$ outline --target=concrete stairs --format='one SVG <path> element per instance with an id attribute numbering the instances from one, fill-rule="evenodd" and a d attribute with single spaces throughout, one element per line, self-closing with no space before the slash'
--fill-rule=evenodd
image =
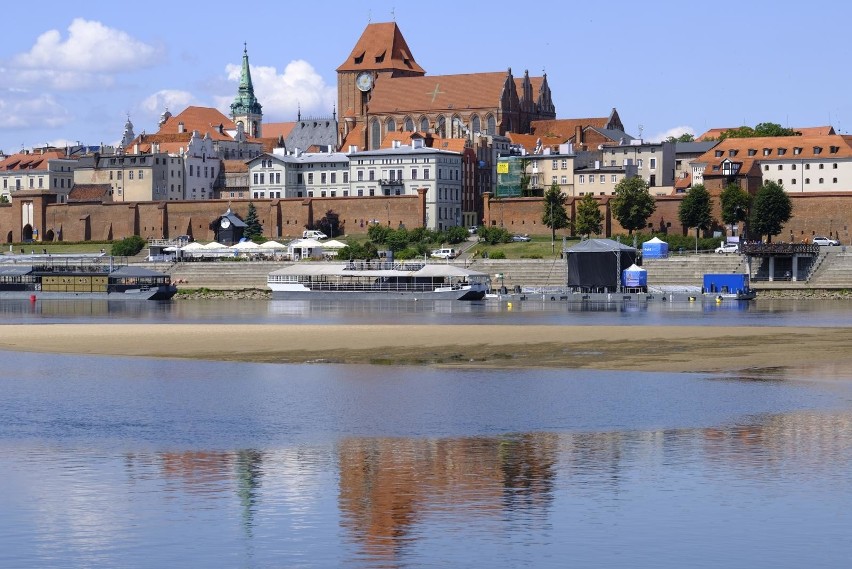
<path id="1" fill-rule="evenodd" d="M 724 255 L 712 253 L 705 254 L 673 255 L 664 259 L 644 259 L 642 267 L 647 271 L 648 286 L 666 285 L 703 286 L 703 274 L 708 273 L 743 273 L 747 270 L 744 256 L 733 254 Z"/>
<path id="2" fill-rule="evenodd" d="M 466 264 L 467 268 L 488 274 L 491 278 L 493 288 L 504 286 L 511 290 L 516 286 L 529 287 L 566 287 L 567 277 L 566 264 L 565 259 L 558 259 L 552 260 L 530 259 L 507 260 L 499 259 L 477 259 Z M 503 279 L 495 278 L 496 274 L 503 274 Z"/>
<path id="3" fill-rule="evenodd" d="M 852 288 L 852 253 L 842 252 L 826 252 L 808 282 L 810 286 L 815 288 L 838 289 Z"/>

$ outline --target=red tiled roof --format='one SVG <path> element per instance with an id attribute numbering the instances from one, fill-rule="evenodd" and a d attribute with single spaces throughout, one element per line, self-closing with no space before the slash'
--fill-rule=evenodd
<path id="1" fill-rule="evenodd" d="M 497 107 L 507 78 L 507 71 L 470 74 L 391 78 L 381 77 L 376 81 L 369 107 L 370 114 L 391 114 L 399 112 L 414 114 L 435 111 L 445 111 L 462 115 L 472 111 L 480 111 Z"/>
<path id="2" fill-rule="evenodd" d="M 241 160 L 233 160 L 229 159 L 227 160 L 222 160 L 223 168 L 224 172 L 231 173 L 248 172 L 248 164 Z"/>
<path id="3" fill-rule="evenodd" d="M 539 140 L 541 141 L 541 147 L 544 148 L 550 147 L 551 148 L 556 147 L 563 142 L 561 138 L 545 137 L 541 137 L 536 135 L 512 133 L 507 133 L 507 136 L 512 144 L 516 144 L 521 146 L 526 150 L 528 154 L 533 154 Z"/>
<path id="4" fill-rule="evenodd" d="M 563 138 L 561 142 L 565 142 L 571 139 L 575 136 L 577 126 L 584 129 L 588 126 L 605 129 L 609 121 L 609 117 L 597 117 L 593 118 L 577 118 L 565 119 L 539 120 L 531 122 L 531 132 L 543 137 L 547 136 L 550 137 Z"/>
<path id="5" fill-rule="evenodd" d="M 675 190 L 689 188 L 692 184 L 692 178 L 691 173 L 687 173 L 686 176 L 675 179 Z"/>
<path id="6" fill-rule="evenodd" d="M 32 153 L 17 153 L 10 156 L 0 162 L 0 170 L 7 171 L 14 170 L 18 171 L 33 170 L 46 170 L 48 166 L 48 161 L 55 159 L 69 159 L 64 151 L 48 151 L 36 154 Z"/>
<path id="7" fill-rule="evenodd" d="M 76 184 L 68 194 L 68 202 L 75 202 L 105 201 L 109 196 L 109 192 L 111 188 L 110 184 Z"/>
<path id="8" fill-rule="evenodd" d="M 262 131 L 263 138 L 274 138 L 276 139 L 280 137 L 287 138 L 297 123 L 295 122 L 267 123 L 263 123 L 261 131 Z"/>
<path id="9" fill-rule="evenodd" d="M 190 132 L 197 129 L 201 135 L 209 133 L 212 140 L 232 140 L 234 139 L 223 131 L 235 130 L 236 126 L 233 121 L 216 109 L 208 107 L 190 106 L 177 115 L 169 117 L 160 128 L 157 135 L 168 134 L 178 134 L 179 124 L 183 123 L 185 132 Z M 223 132 L 219 133 L 219 125 L 222 125 Z"/>
<path id="10" fill-rule="evenodd" d="M 727 159 L 733 162 L 742 164 L 740 173 L 750 172 L 757 162 L 805 160 L 828 160 L 839 158 L 847 159 L 852 158 L 852 136 L 834 135 L 740 138 L 727 138 L 697 158 L 694 162 L 706 164 L 704 176 L 720 175 L 721 171 L 712 169 Z"/>
<path id="11" fill-rule="evenodd" d="M 422 74 L 426 72 L 416 63 L 406 42 L 395 22 L 368 24 L 349 56 L 337 69 L 337 72 L 366 70 L 377 71 L 385 71 L 400 70 Z"/>

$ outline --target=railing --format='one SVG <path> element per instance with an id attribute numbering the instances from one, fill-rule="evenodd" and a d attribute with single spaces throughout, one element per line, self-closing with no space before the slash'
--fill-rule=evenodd
<path id="1" fill-rule="evenodd" d="M 776 243 L 742 243 L 739 250 L 742 254 L 754 256 L 785 255 L 799 254 L 818 255 L 820 251 L 820 246 L 812 244 Z"/>

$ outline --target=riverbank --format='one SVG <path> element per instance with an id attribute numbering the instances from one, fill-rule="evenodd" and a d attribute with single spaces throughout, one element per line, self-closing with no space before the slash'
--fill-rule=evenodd
<path id="1" fill-rule="evenodd" d="M 820 365 L 839 370 L 852 369 L 852 328 L 765 327 L 632 326 L 553 326 L 465 325 L 233 325 L 217 327 L 195 324 L 109 324 L 94 326 L 82 324 L 1 325 L 0 350 L 54 353 L 180 358 L 267 363 L 304 363 L 443 366 L 481 368 L 573 368 L 673 372 L 729 372 L 749 370 L 757 374 L 773 369 Z"/>

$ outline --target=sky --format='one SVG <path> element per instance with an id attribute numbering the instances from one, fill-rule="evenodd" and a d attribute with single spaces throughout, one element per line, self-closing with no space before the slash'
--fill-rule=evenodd
<path id="1" fill-rule="evenodd" d="M 841 94 L 850 90 L 844 25 L 852 15 L 852 4 L 815 0 L 804 4 L 790 0 L 741 2 L 735 5 L 653 0 L 642 2 L 560 2 L 526 5 L 515 2 L 453 2 L 327 1 L 320 4 L 260 0 L 237 4 L 172 2 L 120 3 L 91 0 L 84 3 L 41 3 L 37 10 L 19 1 L 4 7 L 4 31 L 0 49 L 0 150 L 10 154 L 31 147 L 72 144 L 116 144 L 129 116 L 136 134 L 156 132 L 159 115 L 167 108 L 174 115 L 190 105 L 213 106 L 226 113 L 236 94 L 244 42 L 248 49 L 255 92 L 263 108 L 265 122 L 295 121 L 299 107 L 303 117 L 330 117 L 336 100 L 336 68 L 345 60 L 368 23 L 396 21 L 416 61 L 431 75 L 502 71 L 511 68 L 514 76 L 547 74 L 558 118 L 602 117 L 616 107 L 628 134 L 656 141 L 669 135 L 770 122 L 792 127 L 831 125 L 841 134 L 852 128 L 852 99 Z"/>

